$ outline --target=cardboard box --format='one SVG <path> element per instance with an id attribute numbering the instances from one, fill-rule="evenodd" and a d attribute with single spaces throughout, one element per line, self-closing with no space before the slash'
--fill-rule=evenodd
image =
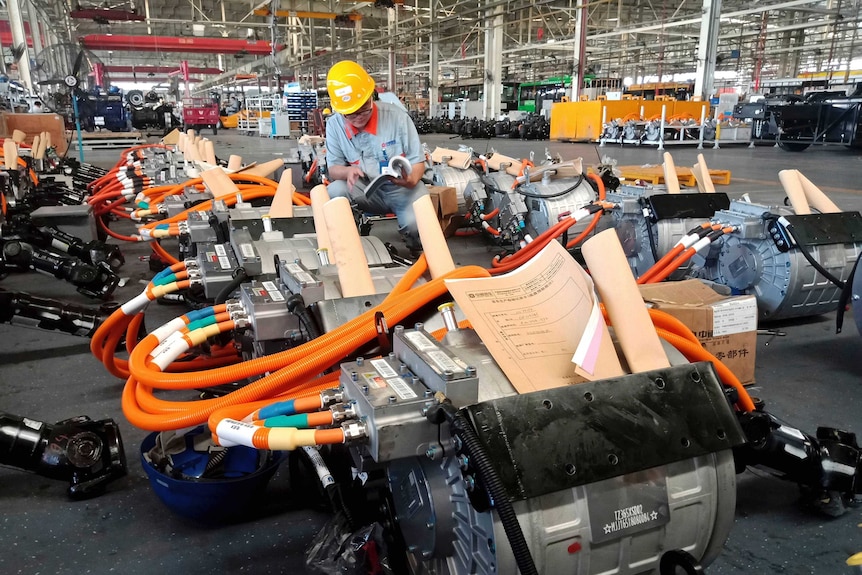
<path id="1" fill-rule="evenodd" d="M 722 296 L 699 280 L 693 280 L 673 281 L 639 286 L 643 299 L 653 306 L 674 316 L 690 328 L 708 351 L 721 360 L 739 379 L 744 385 L 754 383 L 757 320 L 758 316 L 755 296 Z"/>
<path id="2" fill-rule="evenodd" d="M 445 237 L 451 237 L 463 223 L 464 219 L 459 213 L 457 194 L 457 190 L 453 187 L 437 186 L 427 186 L 432 202 Z"/>

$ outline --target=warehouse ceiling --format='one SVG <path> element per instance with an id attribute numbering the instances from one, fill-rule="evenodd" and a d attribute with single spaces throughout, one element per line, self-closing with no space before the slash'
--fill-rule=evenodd
<path id="1" fill-rule="evenodd" d="M 265 80 L 278 72 L 282 78 L 296 77 L 306 83 L 318 84 L 332 62 L 345 58 L 359 59 L 385 84 L 391 58 L 395 64 L 397 89 L 413 93 L 427 86 L 432 34 L 436 42 L 441 79 L 483 78 L 486 32 L 493 14 L 503 15 L 503 80 L 523 81 L 570 74 L 578 68 L 574 57 L 578 14 L 586 15 L 587 31 L 585 67 L 598 77 L 633 78 L 695 72 L 704 0 L 602 0 L 583 4 L 558 0 L 469 0 L 383 0 L 360 2 L 353 0 L 145 0 L 102 2 L 83 0 L 18 0 L 52 25 L 43 44 L 66 44 L 69 52 L 86 45 L 89 60 L 105 63 L 112 78 L 138 77 L 136 70 L 144 65 L 154 81 L 165 80 L 165 71 L 187 60 L 193 69 L 221 69 L 225 74 L 194 73 L 206 86 L 227 85 L 253 73 Z M 859 53 L 860 0 L 770 0 L 766 1 L 726 0 L 722 4 L 716 69 L 721 77 L 739 74 L 745 81 L 795 76 L 801 71 L 830 71 L 837 76 L 849 70 L 853 55 Z M 271 40 L 277 45 L 276 55 L 271 54 Z"/>

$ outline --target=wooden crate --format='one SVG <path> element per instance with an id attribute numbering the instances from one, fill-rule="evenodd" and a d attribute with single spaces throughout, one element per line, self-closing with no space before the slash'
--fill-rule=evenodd
<path id="1" fill-rule="evenodd" d="M 34 136 L 44 132 L 49 132 L 51 136 L 51 142 L 60 157 L 67 153 L 68 143 L 63 117 L 56 114 L 27 114 L 1 113 L 0 118 L 0 137 L 11 137 L 15 129 L 20 130 L 26 134 L 24 144 L 31 145 Z"/>

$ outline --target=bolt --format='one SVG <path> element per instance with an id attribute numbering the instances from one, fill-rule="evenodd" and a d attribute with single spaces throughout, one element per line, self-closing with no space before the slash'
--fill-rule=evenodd
<path id="1" fill-rule="evenodd" d="M 426 524 L 426 528 L 430 530 L 434 529 L 435 525 L 432 521 L 428 521 Z"/>
<path id="2" fill-rule="evenodd" d="M 426 457 L 433 460 L 436 457 L 438 450 L 437 446 L 433 445 L 429 446 L 426 450 Z"/>
<path id="3" fill-rule="evenodd" d="M 394 396 L 389 396 L 388 398 L 388 402 L 391 404 L 393 404 L 397 402 L 397 398 Z"/>
<path id="4" fill-rule="evenodd" d="M 431 390 L 426 389 L 424 392 L 424 396 L 425 398 L 429 398 L 433 396 L 433 391 Z"/>
<path id="5" fill-rule="evenodd" d="M 467 366 L 465 372 L 468 378 L 469 377 L 475 377 L 477 372 L 476 368 L 472 366 Z"/>
<path id="6" fill-rule="evenodd" d="M 468 492 L 472 492 L 475 488 L 476 486 L 474 477 L 471 475 L 469 475 L 464 478 L 465 487 Z"/>
<path id="7" fill-rule="evenodd" d="M 369 390 L 369 389 L 368 385 L 363 385 L 361 388 L 363 393 L 366 395 L 368 394 Z"/>
<path id="8" fill-rule="evenodd" d="M 350 374 L 351 380 L 355 382 L 356 381 L 358 381 L 358 373 L 355 371 L 351 371 Z"/>
<path id="9" fill-rule="evenodd" d="M 453 371 L 449 370 L 444 370 L 443 373 L 444 378 L 448 381 L 453 379 L 455 375 Z"/>
<path id="10" fill-rule="evenodd" d="M 852 297 L 852 298 L 854 301 L 858 301 L 860 298 L 861 297 L 857 294 L 854 294 Z"/>
<path id="11" fill-rule="evenodd" d="M 399 334 L 403 333 L 404 329 L 405 328 L 401 325 L 396 325 L 394 329 L 395 334 Z"/>
<path id="12" fill-rule="evenodd" d="M 407 549 L 409 553 L 414 553 L 417 551 L 418 547 L 415 545 L 409 545 Z"/>
<path id="13" fill-rule="evenodd" d="M 396 360 L 396 356 L 394 352 L 390 352 L 388 355 L 388 358 L 392 361 L 394 362 Z"/>
<path id="14" fill-rule="evenodd" d="M 418 322 L 414 324 L 414 329 L 418 331 L 422 330 L 424 329 L 424 325 L 422 322 Z"/>
<path id="15" fill-rule="evenodd" d="M 429 550 L 424 550 L 422 553 L 423 558 L 429 558 L 432 556 L 432 552 Z"/>
<path id="16" fill-rule="evenodd" d="M 360 357 L 362 356 L 356 358 L 356 363 L 359 367 L 360 366 L 364 365 L 364 357 Z"/>
<path id="17" fill-rule="evenodd" d="M 469 466 L 469 458 L 465 455 L 463 455 L 458 458 L 459 466 L 462 470 L 466 470 Z"/>
<path id="18" fill-rule="evenodd" d="M 401 365 L 400 363 L 400 374 L 402 375 L 406 375 L 408 374 L 408 370 L 407 365 L 402 363 Z"/>

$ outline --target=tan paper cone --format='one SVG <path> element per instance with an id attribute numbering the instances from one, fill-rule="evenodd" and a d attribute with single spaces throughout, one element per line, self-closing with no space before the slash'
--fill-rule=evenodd
<path id="1" fill-rule="evenodd" d="M 674 161 L 670 153 L 666 151 L 663 155 L 663 170 L 666 188 L 668 193 L 673 194 L 677 194 L 681 192 Z"/>
<path id="2" fill-rule="evenodd" d="M 617 232 L 612 228 L 596 235 L 583 244 L 582 253 L 595 284 L 598 293 L 607 310 L 610 321 L 630 369 L 633 373 L 668 367 L 669 363 L 658 336 L 655 331 L 618 237 Z"/>
<path id="3" fill-rule="evenodd" d="M 413 206 L 419 233 L 431 276 L 433 279 L 455 270 L 455 265 L 444 236 L 433 205 L 429 195 L 425 194 L 413 202 Z"/>
<path id="4" fill-rule="evenodd" d="M 800 180 L 798 170 L 783 170 L 779 172 L 779 179 L 794 210 L 797 215 L 808 215 L 812 213 Z"/>
<path id="5" fill-rule="evenodd" d="M 353 297 L 374 294 L 375 290 L 361 240 L 353 216 L 349 200 L 345 197 L 337 197 L 325 203 L 323 209 L 331 247 L 330 254 L 337 268 L 343 297 Z"/>
<path id="6" fill-rule="evenodd" d="M 310 190 L 310 196 L 314 222 L 317 238 L 318 249 L 325 250 L 331 250 L 331 246 L 324 213 L 323 207 L 330 199 L 326 186 L 321 183 Z"/>
<path id="7" fill-rule="evenodd" d="M 271 204 L 269 215 L 273 218 L 286 218 L 293 217 L 293 194 L 295 190 L 292 181 L 292 169 L 286 169 L 283 172 Z"/>

